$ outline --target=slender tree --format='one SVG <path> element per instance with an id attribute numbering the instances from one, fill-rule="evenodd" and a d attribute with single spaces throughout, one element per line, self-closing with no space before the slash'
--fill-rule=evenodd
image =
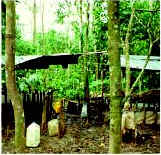
<path id="1" fill-rule="evenodd" d="M 95 24 L 96 22 L 96 18 L 94 13 L 95 11 L 96 1 L 94 0 L 93 5 L 93 23 L 92 27 L 93 25 L 93 30 L 94 44 L 94 52 L 97 52 L 97 47 L 96 32 L 96 28 Z M 99 63 L 98 62 L 100 55 L 97 55 L 97 53 L 95 58 L 96 60 L 96 67 L 95 65 L 96 69 L 95 68 L 96 75 L 96 81 L 100 78 L 98 77 L 99 71 Z M 98 86 L 97 84 L 96 91 L 96 95 L 98 92 Z"/>
<path id="2" fill-rule="evenodd" d="M 128 96 L 130 91 L 130 73 L 131 75 L 130 71 L 130 67 L 129 52 L 129 40 L 131 32 L 133 21 L 134 17 L 135 9 L 132 4 L 132 13 L 129 21 L 128 28 L 126 35 L 125 42 L 124 50 L 124 54 L 126 59 L 126 83 L 125 96 Z M 130 98 L 129 98 L 126 103 L 127 104 L 129 104 Z"/>
<path id="3" fill-rule="evenodd" d="M 82 54 L 83 52 L 83 29 L 82 31 L 83 27 L 82 14 L 82 0 L 80 0 L 80 50 Z"/>
<path id="4" fill-rule="evenodd" d="M 109 59 L 110 79 L 110 128 L 109 149 L 109 153 L 120 153 L 121 133 L 121 111 L 120 107 L 121 97 L 121 77 L 120 58 L 120 50 L 119 52 L 120 44 L 120 36 L 119 13 L 119 1 L 109 0 L 108 3 L 108 15 L 109 19 L 108 24 L 108 45 Z"/>
<path id="5" fill-rule="evenodd" d="M 153 39 L 150 29 L 150 25 L 152 24 L 152 20 L 153 12 L 154 11 L 148 10 L 145 11 L 149 11 L 151 15 L 148 22 L 147 27 L 147 31 L 149 39 L 149 47 L 147 57 L 145 61 L 145 63 L 143 67 L 135 81 L 132 85 L 128 93 L 122 101 L 122 103 L 124 103 L 128 101 L 129 100 L 132 93 L 134 89 L 138 83 L 143 74 L 146 67 L 150 59 L 150 57 L 152 50 L 153 45 L 160 39 L 160 36 L 158 35 L 155 36 L 155 40 L 153 40 L 154 38 Z M 153 1 L 149 1 L 150 9 L 153 9 Z M 139 21 L 139 20 L 138 18 L 138 22 L 142 24 L 142 25 L 146 30 L 146 28 L 143 23 Z M 136 15 L 135 17 L 137 18 Z"/>
<path id="6" fill-rule="evenodd" d="M 17 89 L 16 84 L 15 65 L 15 39 L 16 31 L 15 27 L 16 23 L 15 18 L 15 1 L 13 0 L 7 0 L 6 7 L 6 49 L 6 79 L 7 89 L 8 95 L 11 100 L 13 107 L 14 111 L 15 125 L 15 144 L 16 152 L 22 152 L 24 147 L 25 142 L 24 135 L 24 117 L 23 102 L 21 97 Z"/>
<path id="7" fill-rule="evenodd" d="M 33 25 L 33 45 L 35 45 L 36 37 L 36 0 L 34 0 L 33 13 L 33 22 L 34 20 Z"/>
<path id="8" fill-rule="evenodd" d="M 87 5 L 86 16 L 87 20 L 86 27 L 85 42 L 85 48 L 84 55 L 85 53 L 84 58 L 84 72 L 85 74 L 84 79 L 85 77 L 84 82 L 84 88 L 85 96 L 85 100 L 88 104 L 89 100 L 89 86 L 88 75 L 89 77 L 88 73 L 89 75 L 88 68 L 87 59 L 88 53 L 88 49 L 89 35 L 89 13 L 90 5 L 89 0 L 87 0 Z"/>
<path id="9" fill-rule="evenodd" d="M 41 127 L 42 133 L 45 133 L 47 128 L 47 123 L 46 125 L 47 121 L 47 116 L 46 118 L 47 112 L 47 94 L 45 93 L 43 101 L 43 105 L 42 118 Z M 42 15 L 41 13 L 42 20 L 42 28 L 41 26 L 42 30 L 42 54 L 44 54 L 44 55 L 48 53 L 46 52 L 45 47 L 45 39 L 44 32 L 45 34 L 44 29 L 44 6 L 45 8 L 44 4 L 44 0 L 41 0 L 42 4 L 41 3 L 42 7 L 41 5 L 42 9 Z M 44 78 L 43 76 L 43 80 L 45 91 L 46 89 L 47 83 L 46 79 L 47 81 L 47 74 L 48 70 L 43 70 Z"/>
<path id="10" fill-rule="evenodd" d="M 42 21 L 41 19 L 42 23 L 41 25 L 42 33 L 42 51 L 43 53 L 41 54 L 46 54 L 45 51 L 46 53 L 45 48 L 45 42 L 44 29 L 44 9 L 45 3 L 44 5 L 44 0 L 41 0 L 42 4 L 41 3 L 42 7 L 41 5 L 42 9 L 42 14 L 41 15 Z"/>

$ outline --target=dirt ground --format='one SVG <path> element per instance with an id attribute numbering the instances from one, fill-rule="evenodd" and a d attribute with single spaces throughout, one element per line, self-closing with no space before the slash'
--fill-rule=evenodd
<path id="1" fill-rule="evenodd" d="M 40 146 L 36 148 L 27 148 L 27 146 L 24 150 L 24 153 L 73 153 L 77 154 L 82 153 L 82 154 L 91 153 L 108 153 L 109 145 L 109 129 L 104 126 L 94 126 L 87 128 L 80 129 L 80 125 L 79 123 L 75 123 L 67 126 L 66 132 L 64 136 L 60 140 L 57 136 L 53 137 L 49 137 L 47 134 L 42 136 L 41 135 Z M 122 143 L 121 146 L 121 153 L 135 153 L 139 154 L 144 153 L 160 153 L 160 131 L 152 131 L 153 135 L 145 140 L 140 144 L 130 143 Z M 9 138 L 8 139 L 4 137 L 2 139 L 2 153 L 17 153 L 14 151 L 14 147 L 13 134 L 11 133 Z"/>

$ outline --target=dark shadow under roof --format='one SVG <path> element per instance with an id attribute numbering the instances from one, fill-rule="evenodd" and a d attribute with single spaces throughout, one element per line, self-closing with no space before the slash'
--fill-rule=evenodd
<path id="1" fill-rule="evenodd" d="M 45 69 L 49 68 L 50 65 L 61 65 L 66 68 L 67 66 L 68 68 L 68 64 L 77 64 L 78 62 L 78 58 L 84 54 L 77 53 L 79 54 L 75 54 L 61 53 L 63 54 L 45 55 L 41 55 L 23 56 L 16 56 L 15 59 L 15 63 L 16 69 Z M 134 55 L 130 55 L 130 68 L 133 69 L 138 70 L 142 69 L 145 63 L 146 59 L 147 56 Z M 160 71 L 160 57 L 155 56 L 151 56 L 149 61 L 145 69 L 145 70 L 149 70 Z M 123 55 L 121 55 L 121 67 L 124 68 L 125 68 L 125 56 Z M 102 51 L 104 52 L 92 52 L 88 53 L 89 55 L 94 54 L 106 54 L 106 52 Z M 3 56 L 2 59 L 2 66 L 6 65 L 5 64 L 5 56 Z M 109 63 L 105 64 L 108 65 Z"/>
<path id="2" fill-rule="evenodd" d="M 15 63 L 16 69 L 48 69 L 50 65 L 61 65 L 66 68 L 67 66 L 68 68 L 68 64 L 77 64 L 78 62 L 78 56 L 79 58 L 80 54 L 68 54 L 64 53 L 62 54 L 46 55 L 40 55 L 24 56 L 16 56 L 15 59 Z M 2 64 L 3 67 L 5 64 L 5 57 L 3 57 Z"/>

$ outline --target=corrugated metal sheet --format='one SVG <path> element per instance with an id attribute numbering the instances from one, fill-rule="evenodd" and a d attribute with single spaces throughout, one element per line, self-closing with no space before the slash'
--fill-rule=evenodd
<path id="1" fill-rule="evenodd" d="M 130 68 L 138 69 L 142 69 L 145 63 L 147 56 L 131 55 L 130 56 Z M 145 69 L 148 70 L 160 70 L 160 57 L 152 56 L 151 56 L 149 61 Z M 125 57 L 123 54 L 121 57 L 121 66 L 124 67 L 126 66 L 126 62 Z"/>

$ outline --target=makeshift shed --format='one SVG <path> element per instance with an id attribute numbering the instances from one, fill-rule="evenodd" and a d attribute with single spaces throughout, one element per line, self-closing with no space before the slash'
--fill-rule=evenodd
<path id="1" fill-rule="evenodd" d="M 60 53 L 62 54 L 45 55 L 41 55 L 23 56 L 16 56 L 15 59 L 15 63 L 16 69 L 46 69 L 51 65 L 61 65 L 65 68 L 68 67 L 68 64 L 77 64 L 78 62 L 78 58 L 84 54 L 80 53 L 74 54 L 64 53 Z M 145 63 L 146 59 L 147 56 L 135 55 L 130 55 L 130 68 L 133 70 L 141 70 L 143 67 Z M 150 56 L 150 59 L 145 69 L 146 70 L 160 71 L 160 57 L 154 56 Z M 125 55 L 121 55 L 121 67 L 124 68 L 126 67 L 125 59 Z M 108 53 L 104 51 L 102 52 L 89 52 L 88 55 L 92 55 L 96 54 L 101 55 L 101 54 L 105 54 Z M 2 56 L 2 68 L 5 64 L 5 56 Z M 107 67 L 109 64 L 109 62 L 107 62 Z"/>
<path id="2" fill-rule="evenodd" d="M 46 55 L 38 55 L 22 56 L 16 56 L 15 59 L 15 65 L 16 69 L 45 69 L 49 68 L 49 65 L 61 65 L 66 68 L 67 66 L 68 68 L 68 64 L 77 64 L 78 62 L 78 56 L 79 58 L 80 54 L 75 54 L 61 53 L 63 54 Z M 5 58 L 3 55 L 2 60 L 2 68 L 5 64 Z"/>

